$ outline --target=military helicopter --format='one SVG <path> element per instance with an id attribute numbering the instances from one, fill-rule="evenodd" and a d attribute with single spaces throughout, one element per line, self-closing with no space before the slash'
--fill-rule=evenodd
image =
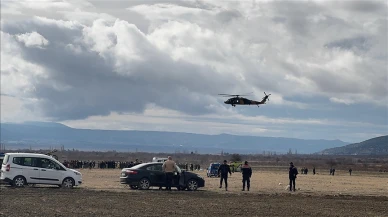
<path id="1" fill-rule="evenodd" d="M 224 102 L 226 104 L 230 104 L 234 107 L 237 105 L 256 105 L 259 107 L 260 104 L 266 104 L 267 99 L 269 102 L 269 96 L 272 94 L 268 94 L 268 96 L 264 91 L 265 96 L 263 97 L 261 101 L 256 101 L 241 97 L 238 96 L 248 96 L 246 95 L 239 95 L 221 94 L 217 94 L 226 97 L 234 96 L 234 97 L 229 99 Z"/>

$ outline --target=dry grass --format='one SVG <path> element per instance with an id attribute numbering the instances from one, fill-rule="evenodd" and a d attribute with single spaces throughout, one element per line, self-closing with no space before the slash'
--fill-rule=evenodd
<path id="1" fill-rule="evenodd" d="M 301 189 L 294 193 L 288 193 L 285 189 L 288 179 L 287 172 L 256 170 L 252 178 L 252 190 L 248 192 L 241 192 L 241 174 L 233 173 L 229 180 L 229 192 L 219 188 L 219 178 L 205 178 L 206 187 L 196 192 L 176 191 L 169 192 L 156 190 L 143 191 L 137 190 L 131 190 L 126 186 L 119 183 L 120 169 L 82 169 L 84 184 L 74 189 L 59 189 L 55 187 L 29 187 L 18 189 L 0 186 L 0 192 L 4 197 L 4 203 L 0 203 L 0 216 L 135 216 L 274 216 L 387 216 L 388 208 L 388 201 L 386 193 L 388 192 L 388 173 L 355 173 L 351 176 L 344 172 L 336 171 L 335 177 L 319 171 L 317 175 L 299 175 L 296 187 Z M 201 170 L 200 175 L 205 176 L 205 172 Z"/>
<path id="2" fill-rule="evenodd" d="M 295 193 L 302 194 L 337 195 L 341 194 L 346 195 L 381 196 L 386 196 L 388 189 L 388 173 L 368 172 L 357 173 L 357 170 L 350 176 L 346 171 L 336 171 L 335 176 L 331 176 L 325 171 L 317 171 L 316 175 L 311 174 L 305 175 L 299 174 L 296 183 L 297 189 L 301 189 Z M 98 169 L 91 170 L 81 169 L 83 175 L 84 183 L 80 188 L 115 191 L 130 191 L 128 187 L 119 183 L 120 169 L 106 169 L 102 170 Z M 284 189 L 288 186 L 288 172 L 276 171 L 259 171 L 255 170 L 251 179 L 251 191 L 248 193 L 263 193 L 267 194 L 278 193 L 283 193 L 288 192 Z M 205 171 L 199 171 L 198 173 L 205 178 L 205 187 L 200 190 L 224 193 L 240 193 L 242 186 L 242 179 L 240 173 L 233 173 L 228 180 L 229 187 L 227 192 L 223 189 L 219 189 L 219 178 L 207 178 Z"/>

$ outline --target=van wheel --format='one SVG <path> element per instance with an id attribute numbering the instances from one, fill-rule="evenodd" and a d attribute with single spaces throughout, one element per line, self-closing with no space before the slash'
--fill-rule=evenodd
<path id="1" fill-rule="evenodd" d="M 22 176 L 18 176 L 14 178 L 13 181 L 12 185 L 18 188 L 23 187 L 26 185 L 27 185 L 26 179 Z"/>
<path id="2" fill-rule="evenodd" d="M 62 188 L 66 188 L 68 189 L 73 188 L 74 184 L 75 186 L 75 181 L 71 178 L 65 178 L 62 183 Z"/>

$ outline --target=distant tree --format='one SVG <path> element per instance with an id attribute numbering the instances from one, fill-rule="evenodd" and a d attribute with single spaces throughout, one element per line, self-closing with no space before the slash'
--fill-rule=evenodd
<path id="1" fill-rule="evenodd" d="M 333 167 L 337 165 L 337 162 L 335 160 L 331 159 L 326 162 L 330 167 Z"/>
<path id="2" fill-rule="evenodd" d="M 241 160 L 241 156 L 238 154 L 232 154 L 231 157 L 231 161 L 236 162 L 242 161 Z"/>

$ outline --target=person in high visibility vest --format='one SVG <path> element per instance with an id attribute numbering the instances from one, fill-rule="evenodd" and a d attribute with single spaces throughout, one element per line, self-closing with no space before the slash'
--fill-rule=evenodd
<path id="1" fill-rule="evenodd" d="M 249 166 L 247 161 L 245 161 L 244 164 L 241 169 L 242 173 L 242 177 L 243 177 L 242 181 L 243 183 L 243 187 L 242 191 L 245 191 L 245 184 L 247 187 L 247 191 L 249 191 L 250 187 L 250 179 L 252 174 L 252 170 L 250 166 Z"/>

